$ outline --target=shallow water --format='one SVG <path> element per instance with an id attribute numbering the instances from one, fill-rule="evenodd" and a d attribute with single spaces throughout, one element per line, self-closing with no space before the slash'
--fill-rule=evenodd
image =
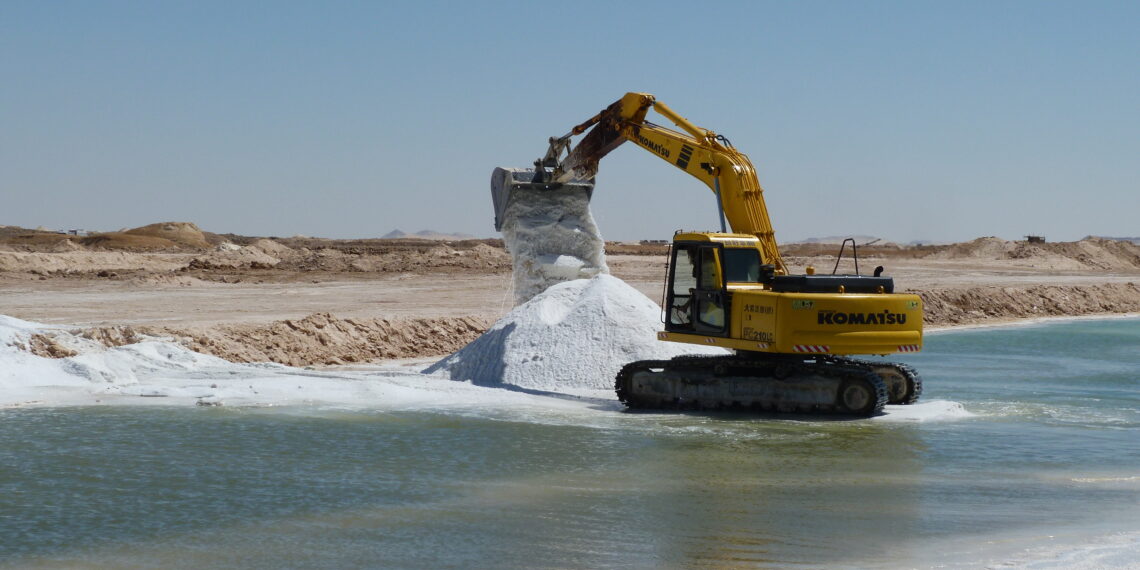
<path id="1" fill-rule="evenodd" d="M 903 358 L 921 371 L 926 383 L 921 414 L 897 410 L 873 420 L 823 421 L 811 418 L 623 413 L 607 405 L 547 406 L 539 395 L 531 405 L 500 408 L 490 404 L 398 411 L 287 406 L 267 409 L 125 406 L 0 410 L 0 566 L 212 567 L 690 567 L 695 566 L 940 567 L 1124 567 L 1140 554 L 1140 319 L 1116 319 L 929 334 L 925 352 Z M 973 414 L 939 413 L 949 400 Z"/>

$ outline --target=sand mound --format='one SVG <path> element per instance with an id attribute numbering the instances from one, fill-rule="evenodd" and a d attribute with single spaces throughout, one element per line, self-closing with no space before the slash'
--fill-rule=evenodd
<path id="1" fill-rule="evenodd" d="M 246 247 L 280 259 L 287 257 L 296 253 L 294 249 L 269 239 L 257 239 Z"/>
<path id="2" fill-rule="evenodd" d="M 1045 245 L 1053 245 L 1055 252 L 1073 258 L 1089 268 L 1108 270 L 1127 270 L 1140 268 L 1140 246 L 1130 242 L 1091 237 L 1077 242 L 1065 242 Z"/>
<path id="3" fill-rule="evenodd" d="M 98 234 L 83 238 L 80 242 L 85 246 L 92 249 L 107 250 L 154 251 L 179 249 L 180 245 L 171 240 L 157 236 L 134 235 L 118 232 Z"/>
<path id="4" fill-rule="evenodd" d="M 38 230 L 23 230 L 19 228 L 0 231 L 0 241 L 18 251 L 31 251 L 45 253 L 56 253 L 82 250 L 83 249 L 148 251 L 194 249 L 206 249 L 211 247 L 207 235 L 191 223 L 169 222 L 114 232 L 93 233 L 89 235 L 80 235 Z"/>
<path id="5" fill-rule="evenodd" d="M 1132 271 L 1140 268 L 1140 247 L 1130 242 L 1091 237 L 1075 242 L 1058 242 L 1044 243 L 1012 242 L 993 237 L 984 237 L 965 243 L 955 244 L 931 255 L 932 259 L 964 260 L 987 260 L 1008 261 L 1011 266 L 1023 266 L 1066 271 L 1091 270 L 1118 271 Z"/>
<path id="6" fill-rule="evenodd" d="M 204 234 L 194 223 L 184 222 L 165 222 L 152 224 L 145 226 L 124 231 L 123 234 L 134 236 L 154 237 L 164 239 L 182 246 L 205 249 L 211 247 Z"/>
<path id="7" fill-rule="evenodd" d="M 425 373 L 446 373 L 450 378 L 487 386 L 508 386 L 527 389 L 560 392 L 576 389 L 612 390 L 615 376 L 624 364 L 638 360 L 670 358 L 682 354 L 724 354 L 722 349 L 657 341 L 656 334 L 660 327 L 660 308 L 644 295 L 621 280 L 608 275 L 599 275 L 591 279 L 559 283 L 518 306 L 470 344 L 426 369 Z"/>
<path id="8" fill-rule="evenodd" d="M 280 258 L 267 253 L 262 249 L 252 245 L 248 246 L 233 247 L 232 244 L 223 244 L 207 254 L 195 257 L 187 265 L 188 269 L 208 270 L 213 269 L 262 269 L 275 267 L 280 262 Z"/>
<path id="9" fill-rule="evenodd" d="M 1016 247 L 1014 243 L 995 237 L 982 237 L 969 242 L 953 244 L 943 251 L 933 255 L 934 258 L 949 259 L 1004 259 L 1008 253 Z"/>
<path id="10" fill-rule="evenodd" d="M 509 254 L 501 248 L 494 247 L 481 243 L 470 249 L 470 255 L 478 260 L 491 261 L 498 263 L 502 263 L 509 260 Z"/>

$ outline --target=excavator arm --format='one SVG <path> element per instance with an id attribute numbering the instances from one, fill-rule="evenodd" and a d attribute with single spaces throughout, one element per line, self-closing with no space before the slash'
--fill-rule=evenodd
<path id="1" fill-rule="evenodd" d="M 602 157 L 628 140 L 704 182 L 717 196 L 723 232 L 726 218 L 733 232 L 754 235 L 759 239 L 764 263 L 774 265 L 777 274 L 788 274 L 787 269 L 780 254 L 755 170 L 747 156 L 739 152 L 724 138 L 708 130 L 696 126 L 651 95 L 642 93 L 629 93 L 562 137 L 552 138 L 546 155 L 535 164 L 544 182 L 559 184 L 594 179 Z M 681 132 L 649 122 L 646 117 L 650 108 L 670 120 Z M 586 133 L 576 146 L 571 145 L 572 137 Z M 546 175 L 545 168 L 553 171 Z"/>

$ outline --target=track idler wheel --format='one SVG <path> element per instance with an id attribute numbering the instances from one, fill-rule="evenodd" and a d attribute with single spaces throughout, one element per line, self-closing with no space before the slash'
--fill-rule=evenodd
<path id="1" fill-rule="evenodd" d="M 922 392 L 922 386 L 921 379 L 913 368 L 904 364 L 892 363 L 883 364 L 871 363 L 872 371 L 883 379 L 887 386 L 888 392 L 888 404 L 912 404 L 917 402 Z"/>
<path id="2" fill-rule="evenodd" d="M 887 388 L 882 378 L 872 372 L 863 376 L 848 378 L 841 382 L 836 399 L 836 408 L 839 413 L 870 417 L 880 413 L 887 402 Z"/>

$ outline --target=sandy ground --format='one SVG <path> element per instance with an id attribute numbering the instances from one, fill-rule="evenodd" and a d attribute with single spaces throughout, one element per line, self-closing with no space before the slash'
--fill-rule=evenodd
<path id="1" fill-rule="evenodd" d="M 513 307 L 510 256 L 487 242 L 439 243 L 296 243 L 246 239 L 243 246 L 179 226 L 176 238 L 185 235 L 194 245 L 159 251 L 109 250 L 64 240 L 34 246 L 0 242 L 0 315 L 75 328 L 109 345 L 129 343 L 148 336 L 170 337 L 193 349 L 237 361 L 273 361 L 293 365 L 328 365 L 448 354 L 467 344 Z M 927 251 L 902 248 L 865 248 L 859 263 L 864 274 L 883 264 L 899 290 L 923 295 L 928 327 L 1008 322 L 1016 319 L 1140 312 L 1140 245 L 1096 240 L 1028 247 L 1023 243 L 986 238 Z M 611 272 L 659 303 L 665 274 L 665 258 L 659 249 L 616 247 L 606 256 Z M 794 273 L 811 264 L 821 273 L 830 273 L 836 257 L 810 248 L 790 246 L 784 252 Z M 67 351 L 44 336 L 35 343 L 40 353 L 61 356 Z M 840 266 L 840 273 L 854 270 L 849 260 Z"/>
<path id="2" fill-rule="evenodd" d="M 142 283 L 101 279 L 68 279 L 41 281 L 0 281 L 0 313 L 38 322 L 79 326 L 150 325 L 193 327 L 298 319 L 316 313 L 330 313 L 347 318 L 389 318 L 473 316 L 494 321 L 511 308 L 510 273 L 467 275 L 459 279 L 449 275 L 408 273 L 372 275 L 344 274 L 302 275 L 290 282 L 260 282 L 253 280 L 222 284 L 189 277 L 172 283 Z"/>

